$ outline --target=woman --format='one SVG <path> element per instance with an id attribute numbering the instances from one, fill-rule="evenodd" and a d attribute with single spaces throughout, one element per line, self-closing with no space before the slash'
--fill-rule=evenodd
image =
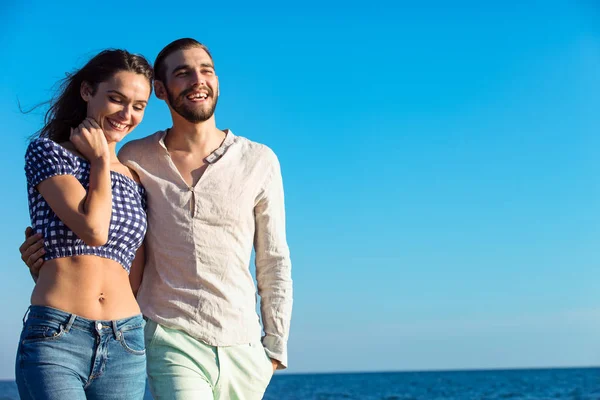
<path id="1" fill-rule="evenodd" d="M 144 262 L 142 242 L 146 231 L 145 194 L 135 175 L 117 160 L 116 145 L 141 122 L 151 92 L 152 72 L 150 64 L 143 57 L 120 50 L 107 50 L 96 55 L 82 68 L 65 79 L 57 98 L 52 101 L 39 137 L 31 142 L 25 155 L 31 220 L 33 229 L 44 237 L 44 266 L 39 272 L 20 340 L 16 363 L 16 379 L 21 399 L 142 399 L 145 391 L 145 352 L 143 334 L 144 322 L 134 296 L 141 279 Z"/>

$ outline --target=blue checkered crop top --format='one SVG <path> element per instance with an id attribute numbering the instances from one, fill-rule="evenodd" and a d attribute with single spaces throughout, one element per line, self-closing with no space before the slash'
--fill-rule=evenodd
<path id="1" fill-rule="evenodd" d="M 88 161 L 72 153 L 52 140 L 45 138 L 38 138 L 29 143 L 25 156 L 25 169 L 27 181 L 29 209 L 33 231 L 43 234 L 46 253 L 43 260 L 80 255 L 94 255 L 114 260 L 121 264 L 128 273 L 137 250 L 141 245 L 147 229 L 146 208 L 146 196 L 144 188 L 132 179 L 115 171 L 111 171 L 112 193 L 112 210 L 108 241 L 102 246 L 88 246 L 58 218 L 41 194 L 37 191 L 36 186 L 43 181 L 56 175 L 73 175 L 87 191 L 89 184 L 90 165 Z"/>

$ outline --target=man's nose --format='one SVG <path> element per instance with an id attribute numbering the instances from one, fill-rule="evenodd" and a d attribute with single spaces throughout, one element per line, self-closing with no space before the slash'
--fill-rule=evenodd
<path id="1" fill-rule="evenodd" d="M 198 71 L 194 71 L 192 76 L 193 78 L 193 84 L 196 85 L 204 86 L 206 85 L 206 81 L 203 75 Z"/>

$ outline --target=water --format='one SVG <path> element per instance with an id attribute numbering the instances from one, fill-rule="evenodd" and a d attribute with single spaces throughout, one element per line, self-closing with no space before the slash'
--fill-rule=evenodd
<path id="1" fill-rule="evenodd" d="M 487 371 L 406 372 L 339 374 L 276 374 L 273 379 L 265 395 L 264 400 L 415 400 L 419 399 L 434 400 L 476 400 L 512 399 L 535 400 L 563 399 L 584 400 L 600 400 L 600 368 L 574 368 L 570 369 L 503 370 Z M 0 381 L 0 400 L 18 400 L 15 382 L 9 381 Z M 151 400 L 151 395 L 147 393 L 146 399 Z"/>

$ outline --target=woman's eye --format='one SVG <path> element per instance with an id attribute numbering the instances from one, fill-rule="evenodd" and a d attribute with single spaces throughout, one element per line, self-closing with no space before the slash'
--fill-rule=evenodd
<path id="1" fill-rule="evenodd" d="M 121 103 L 121 100 L 119 98 L 113 97 L 112 96 L 108 98 L 113 102 L 117 103 Z"/>

